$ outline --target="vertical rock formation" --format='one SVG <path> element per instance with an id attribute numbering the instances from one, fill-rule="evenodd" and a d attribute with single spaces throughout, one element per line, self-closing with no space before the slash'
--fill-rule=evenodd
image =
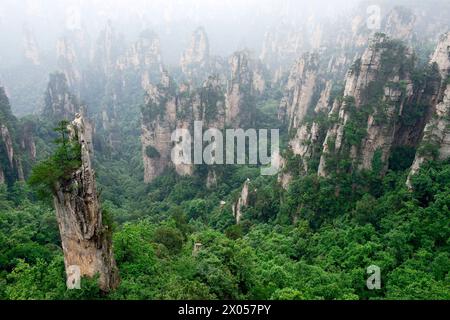
<path id="1" fill-rule="evenodd" d="M 26 27 L 24 30 L 24 37 L 23 41 L 24 45 L 24 55 L 26 59 L 34 65 L 37 66 L 41 64 L 41 60 L 39 48 L 35 37 L 33 32 L 32 32 L 30 28 Z"/>
<path id="2" fill-rule="evenodd" d="M 287 157 L 291 159 L 283 159 L 282 164 L 284 169 L 280 176 L 280 180 L 284 186 L 287 186 L 292 176 L 292 172 L 287 172 L 287 167 L 295 168 L 295 172 L 307 173 L 311 168 L 311 159 L 318 157 L 317 145 L 323 141 L 324 129 L 323 124 L 318 122 L 319 118 L 329 112 L 329 103 L 332 87 L 332 81 L 327 81 L 320 64 L 318 54 L 304 54 L 296 63 L 292 68 L 285 86 L 284 93 L 279 110 L 279 117 L 283 122 L 287 124 L 290 135 L 288 151 Z M 294 157 L 298 159 L 292 159 Z"/>
<path id="3" fill-rule="evenodd" d="M 56 53 L 58 70 L 66 76 L 68 85 L 71 91 L 78 96 L 81 96 L 85 87 L 91 85 L 84 82 L 92 79 L 86 76 L 86 72 L 92 67 L 90 67 L 92 51 L 91 41 L 88 32 L 85 30 L 76 30 L 68 32 L 62 37 L 57 40 L 56 47 Z"/>
<path id="4" fill-rule="evenodd" d="M 120 76 L 120 80 L 125 88 L 124 90 L 129 90 L 132 88 L 141 86 L 142 89 L 146 90 L 150 84 L 157 84 L 160 80 L 164 69 L 162 63 L 160 41 L 157 35 L 149 29 L 140 34 L 139 40 L 133 44 L 129 50 L 122 56 L 118 58 L 116 66 Z"/>
<path id="5" fill-rule="evenodd" d="M 113 26 L 112 22 L 109 20 L 105 28 L 100 34 L 95 46 L 93 60 L 93 66 L 103 77 L 107 79 L 111 77 L 114 72 L 116 67 L 116 63 L 118 59 L 124 52 L 124 45 L 122 36 L 117 33 Z"/>
<path id="6" fill-rule="evenodd" d="M 385 33 L 394 39 L 398 39 L 404 41 L 411 41 L 414 34 L 414 30 L 416 23 L 416 17 L 411 10 L 401 6 L 397 6 L 391 11 L 389 13 L 385 19 L 383 28 Z"/>
<path id="7" fill-rule="evenodd" d="M 67 180 L 58 182 L 55 188 L 54 201 L 64 254 L 65 267 L 68 274 L 71 267 L 75 266 L 79 268 L 82 276 L 90 277 L 99 276 L 99 287 L 106 292 L 115 289 L 119 283 L 119 278 L 112 250 L 111 228 L 103 223 L 103 218 L 96 188 L 95 173 L 91 165 L 90 153 L 92 141 L 84 119 L 81 114 L 77 114 L 74 121 L 69 125 L 70 139 L 79 143 L 81 150 L 81 165 Z"/>
<path id="8" fill-rule="evenodd" d="M 144 168 L 144 182 L 149 183 L 159 176 L 166 169 L 170 162 L 171 148 L 171 137 L 172 131 L 176 122 L 176 90 L 175 85 L 166 72 L 158 86 L 151 86 L 148 88 L 145 106 L 142 110 L 142 131 L 141 138 Z"/>
<path id="9" fill-rule="evenodd" d="M 261 53 L 260 58 L 266 67 L 271 72 L 273 81 L 278 82 L 294 61 L 303 53 L 309 50 L 306 37 L 307 32 L 300 26 L 287 23 L 281 23 L 266 32 Z"/>
<path id="10" fill-rule="evenodd" d="M 191 85 L 195 85 L 202 82 L 207 79 L 211 72 L 210 50 L 208 37 L 203 27 L 200 27 L 194 31 L 188 47 L 183 54 L 180 63 L 181 69 L 184 76 Z"/>
<path id="11" fill-rule="evenodd" d="M 57 41 L 57 45 L 56 49 L 58 65 L 59 69 L 65 76 L 67 80 L 68 84 L 71 88 L 79 88 L 82 78 L 81 70 L 77 67 L 79 63 L 77 55 L 75 49 L 70 41 L 66 38 L 62 38 Z"/>
<path id="12" fill-rule="evenodd" d="M 335 124 L 328 130 L 319 167 L 319 175 L 325 176 L 332 171 L 345 171 L 355 169 L 374 169 L 375 161 L 382 171 L 387 168 L 389 154 L 395 139 L 397 120 L 401 116 L 405 101 L 414 94 L 410 75 L 413 64 L 410 52 L 400 43 L 390 40 L 382 34 L 377 34 L 361 59 L 356 61 L 347 76 L 343 98 L 336 101 L 330 115 L 335 120 Z M 343 161 L 347 163 L 341 167 Z"/>
<path id="13" fill-rule="evenodd" d="M 24 166 L 23 162 L 24 158 L 28 158 L 33 161 L 35 157 L 35 146 L 32 132 L 28 132 L 26 124 L 22 126 L 12 113 L 11 110 L 8 97 L 6 95 L 4 88 L 0 87 L 0 183 L 6 183 L 10 185 L 19 180 L 23 181 L 25 177 L 23 168 Z"/>
<path id="14" fill-rule="evenodd" d="M 226 99 L 226 124 L 231 127 L 238 128 L 251 127 L 254 121 L 256 108 L 255 98 L 254 77 L 254 69 L 253 61 L 250 60 L 249 53 L 245 51 L 235 53 L 231 58 L 229 62 L 231 70 L 231 76 L 228 81 Z"/>
<path id="15" fill-rule="evenodd" d="M 225 98 L 218 77 L 210 77 L 201 88 L 192 90 L 187 86 L 177 86 L 167 73 L 164 73 L 161 83 L 156 86 L 151 85 L 147 91 L 146 103 L 142 110 L 142 132 L 141 139 L 146 183 L 150 182 L 158 176 L 168 167 L 173 167 L 181 175 L 191 175 L 194 169 L 193 165 L 176 164 L 172 163 L 171 156 L 172 147 L 171 134 L 177 129 L 187 129 L 193 135 L 194 121 L 203 121 L 204 130 L 210 127 L 221 129 L 225 127 Z"/>
<path id="16" fill-rule="evenodd" d="M 303 121 L 313 104 L 314 95 L 319 84 L 318 74 L 319 72 L 319 65 L 318 56 L 315 54 L 306 54 L 297 61 L 291 70 L 286 84 L 284 97 L 280 106 L 280 118 L 285 121 L 287 121 L 289 130 L 297 128 Z"/>
<path id="17" fill-rule="evenodd" d="M 450 157 L 450 32 L 442 36 L 430 62 L 438 67 L 441 83 L 436 95 L 435 105 L 432 109 L 432 113 L 425 128 L 423 138 L 411 169 L 410 175 L 408 179 L 408 186 L 411 186 L 411 177 L 418 172 L 423 163 L 432 160 L 444 160 Z"/>
<path id="18" fill-rule="evenodd" d="M 50 79 L 45 96 L 45 104 L 43 112 L 43 116 L 53 121 L 57 122 L 66 119 L 72 119 L 76 113 L 80 112 L 80 108 L 78 100 L 70 91 L 68 85 L 67 80 L 65 75 L 61 73 L 55 73 L 50 75 Z"/>
<path id="19" fill-rule="evenodd" d="M 240 195 L 238 199 L 234 205 L 233 204 L 232 211 L 234 216 L 236 220 L 236 222 L 238 225 L 241 221 L 243 213 L 243 209 L 249 206 L 249 202 L 250 190 L 249 192 L 250 185 L 250 181 L 248 178 L 246 182 L 245 182 Z"/>

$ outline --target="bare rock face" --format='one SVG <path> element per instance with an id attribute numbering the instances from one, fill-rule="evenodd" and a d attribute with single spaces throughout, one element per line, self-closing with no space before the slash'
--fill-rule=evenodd
<path id="1" fill-rule="evenodd" d="M 171 140 L 171 136 L 176 120 L 176 90 L 175 85 L 170 78 L 168 74 L 166 74 L 159 86 L 150 86 L 147 91 L 146 106 L 143 112 L 142 132 L 141 137 L 144 166 L 144 180 L 148 184 L 161 174 L 168 166 L 170 162 Z"/>
<path id="2" fill-rule="evenodd" d="M 211 128 L 221 129 L 225 127 L 225 97 L 219 79 L 215 77 L 211 77 L 203 83 L 202 87 L 198 89 L 193 89 L 185 85 L 178 87 L 166 71 L 160 84 L 156 86 L 151 85 L 147 91 L 146 105 L 142 110 L 142 131 L 141 138 L 146 184 L 150 182 L 163 173 L 166 168 L 173 167 L 181 175 L 192 175 L 195 167 L 190 164 L 176 164 L 172 162 L 171 153 L 174 146 L 171 140 L 172 133 L 177 129 L 184 129 L 189 131 L 193 137 L 194 121 L 203 121 L 204 130 Z"/>
<path id="3" fill-rule="evenodd" d="M 26 152 L 29 156 L 31 161 L 34 162 L 36 159 L 36 146 L 34 138 L 35 127 L 35 123 L 31 121 L 26 121 L 22 126 L 20 143 L 21 147 L 22 150 Z"/>
<path id="4" fill-rule="evenodd" d="M 28 131 L 26 125 L 21 126 L 12 113 L 8 98 L 4 89 L 0 86 L 0 184 L 5 183 L 11 185 L 16 181 L 22 181 L 25 179 L 22 161 L 22 156 L 28 156 L 30 160 L 34 160 L 36 153 L 32 132 Z M 22 144 L 25 140 L 27 142 Z"/>
<path id="5" fill-rule="evenodd" d="M 58 70 L 66 76 L 68 86 L 72 92 L 78 96 L 80 96 L 85 84 L 83 83 L 86 77 L 86 69 L 90 69 L 89 64 L 92 58 L 92 51 L 91 42 L 88 33 L 84 30 L 78 30 L 69 32 L 56 41 L 56 53 Z"/>
<path id="6" fill-rule="evenodd" d="M 324 129 L 323 126 L 316 121 L 307 121 L 306 117 L 318 118 L 320 114 L 326 114 L 329 110 L 329 103 L 332 87 L 332 82 L 325 80 L 325 77 L 319 65 L 319 58 L 317 54 L 304 54 L 294 65 L 291 70 L 285 86 L 285 92 L 279 108 L 279 118 L 288 125 L 290 134 L 289 149 L 293 156 L 297 157 L 297 160 L 290 160 L 289 166 L 293 165 L 300 170 L 301 173 L 307 173 L 310 169 L 310 160 L 317 155 L 317 144 L 321 144 Z M 286 172 L 287 160 L 282 161 L 283 169 L 279 177 L 280 181 L 285 188 L 288 185 L 292 176 L 292 172 Z M 300 162 L 294 164 L 292 161 Z"/>
<path id="7" fill-rule="evenodd" d="M 24 33 L 24 38 L 23 42 L 24 46 L 24 57 L 34 65 L 37 66 L 41 64 L 40 51 L 35 37 L 33 32 L 29 28 L 25 28 Z"/>
<path id="8" fill-rule="evenodd" d="M 161 51 L 161 47 L 159 38 L 154 32 L 147 30 L 142 32 L 138 41 L 131 46 L 124 55 L 118 58 L 116 65 L 116 67 L 122 77 L 122 82 L 125 87 L 128 85 L 133 85 L 133 79 L 129 79 L 126 75 L 127 73 L 136 74 L 138 75 L 140 84 L 145 91 L 151 83 L 155 84 L 160 81 L 164 69 L 162 64 Z"/>
<path id="9" fill-rule="evenodd" d="M 256 109 L 255 99 L 256 93 L 255 86 L 260 89 L 265 86 L 260 83 L 262 76 L 255 76 L 255 63 L 251 60 L 247 51 L 242 51 L 234 53 L 229 61 L 231 72 L 231 76 L 228 81 L 226 99 L 226 123 L 228 126 L 236 128 L 251 127 L 253 123 Z"/>
<path id="10" fill-rule="evenodd" d="M 287 119 L 289 126 L 289 130 L 297 128 L 303 121 L 309 110 L 313 101 L 314 94 L 318 85 L 318 74 L 319 70 L 318 61 L 318 56 L 315 54 L 306 54 L 298 60 L 291 70 L 289 76 L 286 86 L 285 91 L 286 112 Z"/>
<path id="11" fill-rule="evenodd" d="M 205 80 L 212 70 L 210 55 L 209 41 L 205 29 L 201 27 L 195 30 L 192 36 L 188 47 L 183 54 L 180 62 L 181 70 L 188 82 L 192 85 L 199 83 Z"/>
<path id="12" fill-rule="evenodd" d="M 385 170 L 387 165 L 390 152 L 395 140 L 397 121 L 401 115 L 405 101 L 413 95 L 412 81 L 410 79 L 410 73 L 412 65 L 412 58 L 410 53 L 404 46 L 390 40 L 386 36 L 378 34 L 373 40 L 361 59 L 357 60 L 348 74 L 343 98 L 335 102 L 330 117 L 337 119 L 335 124 L 328 130 L 323 148 L 323 154 L 320 161 L 319 170 L 319 176 L 327 176 L 330 170 L 346 170 L 350 168 L 331 168 L 327 164 L 329 158 L 348 158 L 353 169 L 372 169 L 375 162 L 381 166 L 380 170 Z"/>
<path id="13" fill-rule="evenodd" d="M 99 72 L 101 76 L 107 79 L 112 76 L 116 68 L 116 63 L 118 59 L 124 52 L 124 47 L 123 40 L 122 36 L 118 34 L 113 25 L 111 21 L 109 21 L 104 29 L 101 33 L 95 45 L 93 53 L 92 63 L 94 68 Z"/>
<path id="14" fill-rule="evenodd" d="M 266 32 L 260 57 L 262 62 L 271 73 L 274 82 L 278 82 L 282 76 L 290 67 L 293 62 L 303 53 L 310 49 L 308 45 L 308 39 L 305 35 L 308 33 L 299 26 L 283 22 Z M 315 42 L 319 41 L 318 35 L 316 33 Z"/>
<path id="15" fill-rule="evenodd" d="M 436 104 L 425 128 L 423 138 L 411 169 L 407 184 L 411 187 L 411 177 L 418 172 L 423 164 L 430 160 L 444 160 L 450 158 L 450 84 L 449 80 L 450 74 L 450 32 L 442 36 L 431 60 L 431 63 L 437 65 L 442 82 L 439 90 L 437 96 Z"/>
<path id="16" fill-rule="evenodd" d="M 404 41 L 410 41 L 414 34 L 414 29 L 416 25 L 416 17 L 413 12 L 408 9 L 404 7 L 395 7 L 387 16 L 385 19 L 384 32 L 393 38 L 398 39 Z"/>
<path id="17" fill-rule="evenodd" d="M 244 184 L 243 188 L 242 188 L 240 196 L 234 205 L 233 204 L 232 211 L 234 216 L 236 220 L 236 223 L 239 224 L 242 218 L 242 214 L 243 214 L 242 210 L 247 207 L 248 207 L 249 203 L 249 198 L 250 192 L 249 187 L 250 189 L 250 181 L 248 178 L 247 180 Z"/>
<path id="18" fill-rule="evenodd" d="M 50 80 L 46 91 L 45 100 L 45 104 L 43 112 L 44 116 L 55 121 L 60 121 L 66 119 L 72 119 L 80 110 L 78 99 L 70 92 L 68 85 L 67 80 L 65 75 L 61 73 L 55 73 L 50 75 Z"/>
<path id="19" fill-rule="evenodd" d="M 64 259 L 66 270 L 69 276 L 71 267 L 76 266 L 80 269 L 81 276 L 92 277 L 99 275 L 99 286 L 105 293 L 114 289 L 119 285 L 119 276 L 112 250 L 111 231 L 108 226 L 104 224 L 96 187 L 95 174 L 91 164 L 90 153 L 91 148 L 90 133 L 86 129 L 87 121 L 78 113 L 69 127 L 71 139 L 76 139 L 81 146 L 81 167 L 72 174 L 69 180 L 57 184 L 54 195 L 54 201 L 64 254 Z"/>

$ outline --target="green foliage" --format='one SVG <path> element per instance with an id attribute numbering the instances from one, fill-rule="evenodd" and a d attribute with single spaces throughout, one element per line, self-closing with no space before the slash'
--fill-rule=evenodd
<path id="1" fill-rule="evenodd" d="M 389 172 L 381 182 L 370 184 L 370 176 L 354 176 L 342 175 L 339 180 L 321 179 L 314 175 L 295 180 L 287 193 L 276 194 L 268 202 L 264 200 L 272 186 L 266 179 L 252 181 L 251 185 L 263 193 L 251 199 L 251 207 L 245 211 L 243 222 L 237 226 L 231 223 L 220 231 L 209 226 L 213 208 L 208 198 L 190 200 L 180 206 L 171 206 L 169 215 L 158 221 L 151 217 L 130 223 L 120 224 L 113 236 L 115 255 L 122 281 L 118 289 L 106 296 L 100 293 L 94 279 L 82 279 L 82 290 L 68 291 L 65 286 L 64 267 L 55 218 L 51 209 L 24 199 L 17 209 L 0 212 L 0 298 L 5 299 L 263 299 L 290 300 L 319 299 L 355 300 L 360 299 L 449 299 L 448 285 L 450 265 L 449 244 L 450 163 L 429 163 L 411 180 L 415 191 L 409 192 L 405 186 L 406 174 Z M 374 264 L 382 269 L 382 290 L 368 290 L 366 286 L 366 268 Z M 107 209 L 115 219 L 122 211 L 108 203 Z M 193 254 L 194 243 L 203 244 L 198 252 Z M 270 212 L 271 220 L 257 212 Z M 231 216 L 231 211 L 217 211 Z"/>
<path id="2" fill-rule="evenodd" d="M 146 156 L 152 159 L 155 159 L 160 158 L 160 154 L 156 148 L 152 146 L 148 145 L 145 150 Z"/>
<path id="3" fill-rule="evenodd" d="M 344 98 L 345 107 L 349 114 L 349 118 L 344 128 L 344 132 L 345 140 L 350 146 L 359 146 L 362 142 L 362 140 L 366 137 L 367 133 L 367 121 L 369 114 L 371 110 L 367 107 L 357 108 L 353 96 Z"/>
<path id="4" fill-rule="evenodd" d="M 416 149 L 412 147 L 404 146 L 400 146 L 393 149 L 390 156 L 389 161 L 389 169 L 397 172 L 406 170 L 410 168 L 414 161 L 416 153 Z"/>
<path id="5" fill-rule="evenodd" d="M 34 167 L 31 175 L 29 179 L 29 184 L 36 189 L 38 195 L 44 198 L 50 194 L 55 192 L 56 184 L 58 183 L 62 183 L 70 178 L 74 171 L 78 169 L 81 165 L 81 146 L 78 142 L 77 138 L 69 139 L 68 122 L 63 120 L 55 130 L 59 136 L 55 141 L 57 147 L 53 155 L 49 158 L 43 161 Z"/>
<path id="6" fill-rule="evenodd" d="M 162 226 L 155 231 L 154 238 L 154 242 L 165 246 L 171 254 L 176 254 L 180 252 L 183 244 L 183 236 L 181 232 L 177 229 L 170 227 L 166 227 Z"/>
<path id="7" fill-rule="evenodd" d="M 432 159 L 436 159 L 438 157 L 439 153 L 439 144 L 434 142 L 435 141 L 429 140 L 431 141 L 426 141 L 424 142 L 419 146 L 418 153 L 420 156 L 431 157 Z"/>
<path id="8" fill-rule="evenodd" d="M 372 161 L 372 169 L 374 173 L 378 175 L 381 174 L 384 168 L 384 164 L 382 160 L 383 153 L 382 149 L 377 149 L 374 154 Z"/>

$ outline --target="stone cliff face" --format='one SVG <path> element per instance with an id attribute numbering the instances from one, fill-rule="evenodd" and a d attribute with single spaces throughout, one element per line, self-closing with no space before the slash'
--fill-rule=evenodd
<path id="1" fill-rule="evenodd" d="M 86 126 L 86 120 L 78 113 L 69 127 L 71 139 L 77 141 L 81 148 L 81 167 L 74 172 L 68 180 L 58 182 L 55 188 L 54 201 L 64 254 L 64 260 L 67 274 L 70 275 L 70 269 L 74 266 L 78 267 L 82 276 L 91 277 L 99 275 L 99 287 L 106 292 L 115 289 L 119 283 L 118 271 L 113 257 L 110 227 L 104 224 L 101 210 L 96 189 L 95 174 L 91 164 L 90 153 L 92 143 L 89 131 Z"/>
<path id="2" fill-rule="evenodd" d="M 147 91 L 146 105 L 142 112 L 142 132 L 141 137 L 144 168 L 144 179 L 146 183 L 153 181 L 157 176 L 161 175 L 170 163 L 171 139 L 172 130 L 174 130 L 173 124 L 176 122 L 176 89 L 174 83 L 166 73 L 161 82 L 158 86 L 150 86 Z"/>
<path id="3" fill-rule="evenodd" d="M 33 32 L 28 28 L 25 28 L 24 33 L 24 38 L 23 42 L 24 46 L 24 55 L 26 59 L 34 65 L 37 66 L 41 64 L 40 50 Z"/>
<path id="4" fill-rule="evenodd" d="M 265 81 L 261 71 L 256 62 L 250 59 L 249 53 L 245 51 L 235 53 L 230 59 L 229 62 L 231 73 L 227 86 L 226 101 L 226 124 L 231 127 L 240 128 L 250 127 L 253 125 L 256 108 L 255 100 L 259 92 L 264 92 Z"/>
<path id="5" fill-rule="evenodd" d="M 243 212 L 242 210 L 249 206 L 250 188 L 250 181 L 248 178 L 246 182 L 245 182 L 240 195 L 236 203 L 234 203 L 232 207 L 232 211 L 236 221 L 236 224 L 239 224 L 242 218 Z"/>
<path id="6" fill-rule="evenodd" d="M 90 38 L 88 34 L 85 30 L 78 30 L 69 32 L 59 39 L 57 40 L 56 47 L 56 53 L 58 70 L 66 76 L 67 82 L 70 89 L 73 93 L 79 96 L 84 89 L 86 77 L 86 72 L 91 62 L 92 56 L 92 46 Z"/>
<path id="7" fill-rule="evenodd" d="M 450 32 L 442 36 L 431 60 L 432 64 L 437 67 L 441 81 L 440 86 L 437 92 L 434 106 L 424 131 L 423 138 L 415 158 L 408 181 L 408 185 L 411 186 L 411 177 L 418 172 L 420 168 L 426 161 L 435 160 L 444 160 L 450 158 L 450 67 Z"/>
<path id="8" fill-rule="evenodd" d="M 157 35 L 153 31 L 147 30 L 142 32 L 138 41 L 131 46 L 124 55 L 118 58 L 117 63 L 117 68 L 120 75 L 123 86 L 127 86 L 134 85 L 133 80 L 129 78 L 133 75 L 137 75 L 139 79 L 136 79 L 143 89 L 146 90 L 151 83 L 156 84 L 161 80 L 163 69 L 161 54 L 160 41 Z"/>
<path id="9" fill-rule="evenodd" d="M 295 171 L 300 170 L 300 172 L 305 173 L 311 169 L 311 159 L 317 156 L 317 144 L 323 141 L 323 125 L 318 122 L 318 118 L 329 112 L 330 106 L 330 99 L 332 87 L 332 82 L 327 80 L 320 65 L 318 54 L 304 54 L 296 63 L 292 68 L 285 86 L 284 95 L 281 101 L 279 109 L 279 119 L 283 121 L 288 127 L 290 139 L 289 138 L 288 152 L 291 156 L 301 158 L 301 162 Z M 285 171 L 280 177 L 280 179 L 285 187 L 291 179 L 291 173 Z M 281 163 L 286 170 L 287 163 L 284 159 Z"/>
<path id="10" fill-rule="evenodd" d="M 181 175 L 192 175 L 194 171 L 194 165 L 178 164 L 173 162 L 171 156 L 173 145 L 171 138 L 172 133 L 177 129 L 187 129 L 193 138 L 194 121 L 203 121 L 203 130 L 210 128 L 223 129 L 228 125 L 234 127 L 249 127 L 254 119 L 255 106 L 254 99 L 257 92 L 263 92 L 265 85 L 263 76 L 255 76 L 260 70 L 254 62 L 250 62 L 247 52 L 234 54 L 230 61 L 231 77 L 226 95 L 222 86 L 222 82 L 219 76 L 211 76 L 204 82 L 200 88 L 193 88 L 188 85 L 177 86 L 166 72 L 159 85 L 150 85 L 147 90 L 146 104 L 142 111 L 142 132 L 141 137 L 144 168 L 144 180 L 148 184 L 161 174 L 166 168 L 172 167 Z M 211 167 L 208 171 L 207 185 L 213 186 L 217 180 L 217 173 Z"/>
<path id="11" fill-rule="evenodd" d="M 181 70 L 188 82 L 192 85 L 203 82 L 210 75 L 212 71 L 209 42 L 205 29 L 201 27 L 194 31 L 188 47 L 183 54 L 180 62 Z"/>
<path id="12" fill-rule="evenodd" d="M 11 111 L 9 101 L 4 89 L 0 86 L 0 184 L 4 183 L 11 185 L 16 181 L 24 181 L 30 162 L 34 161 L 36 154 L 36 149 L 33 136 L 33 128 L 29 122 L 21 123 L 15 118 Z M 28 161 L 24 165 L 24 159 Z"/>
<path id="13" fill-rule="evenodd" d="M 101 33 L 95 45 L 93 56 L 93 67 L 101 73 L 106 79 L 112 76 L 116 67 L 116 63 L 118 59 L 124 52 L 124 42 L 122 36 L 118 34 L 111 22 L 108 22 L 105 28 Z"/>
<path id="14" fill-rule="evenodd" d="M 148 184 L 161 174 L 166 168 L 172 167 L 181 175 L 191 175 L 194 169 L 194 165 L 178 164 L 172 163 L 171 154 L 173 146 L 170 135 L 177 129 L 187 129 L 193 135 L 194 121 L 203 121 L 204 131 L 209 127 L 221 129 L 225 127 L 225 97 L 219 79 L 215 77 L 210 77 L 201 88 L 192 90 L 186 86 L 177 87 L 175 83 L 165 72 L 161 82 L 158 86 L 150 86 L 147 92 L 146 104 L 142 111 L 142 132 L 141 137 L 144 168 L 144 180 Z"/>
<path id="15" fill-rule="evenodd" d="M 387 16 L 385 19 L 383 28 L 385 33 L 389 35 L 390 37 L 401 40 L 406 42 L 411 41 L 414 35 L 417 17 L 415 15 L 412 11 L 404 7 L 395 7 Z"/>
<path id="16" fill-rule="evenodd" d="M 347 75 L 342 94 L 333 92 L 333 82 L 326 79 L 309 55 L 301 59 L 292 70 L 286 85 L 286 92 L 281 105 L 281 116 L 285 115 L 290 132 L 289 149 L 283 160 L 284 170 L 278 180 L 286 187 L 293 175 L 317 172 L 321 177 L 357 170 L 373 170 L 381 174 L 388 170 L 390 158 L 396 148 L 408 148 L 412 150 L 418 147 L 427 119 L 431 119 L 425 130 L 425 141 L 427 136 L 439 137 L 440 154 L 445 158 L 448 152 L 444 127 L 447 98 L 445 91 L 447 83 L 441 84 L 441 80 L 448 77 L 449 64 L 446 37 L 441 42 L 432 60 L 440 71 L 435 71 L 436 67 L 429 67 L 420 80 L 413 80 L 412 74 L 417 70 L 411 50 L 397 40 L 392 40 L 384 34 L 376 34 L 360 59 L 356 59 Z M 442 128 L 437 132 L 428 133 L 430 128 Z M 416 157 L 416 167 L 425 160 Z M 429 115 L 435 108 L 437 113 L 433 116 Z M 330 101 L 333 94 L 338 96 L 335 100 Z"/>
<path id="17" fill-rule="evenodd" d="M 80 105 L 77 98 L 70 92 L 66 77 L 63 73 L 55 73 L 50 75 L 49 83 L 45 95 L 45 103 L 43 112 L 43 116 L 56 122 L 66 119 L 72 119 L 76 113 L 80 112 Z"/>
<path id="18" fill-rule="evenodd" d="M 394 143 L 397 123 L 397 119 L 401 116 L 405 101 L 414 94 L 410 74 L 413 64 L 410 52 L 402 45 L 389 39 L 382 35 L 377 35 L 359 61 L 358 59 L 347 76 L 343 98 L 335 102 L 330 116 L 336 118 L 336 123 L 328 130 L 319 167 L 319 175 L 326 176 L 332 170 L 366 169 L 371 170 L 376 162 L 383 167 L 379 170 L 386 170 L 391 149 Z M 351 167 L 343 168 L 332 168 L 331 158 L 337 159 L 348 158 Z"/>
<path id="19" fill-rule="evenodd" d="M 282 23 L 268 30 L 265 35 L 262 50 L 260 55 L 260 59 L 271 73 L 274 82 L 278 82 L 294 61 L 303 53 L 311 49 L 307 43 L 306 34 L 307 32 L 297 25 L 286 23 Z"/>
<path id="20" fill-rule="evenodd" d="M 280 121 L 287 122 L 289 129 L 298 128 L 300 123 L 304 120 L 313 102 L 313 97 L 319 82 L 318 75 L 319 70 L 318 61 L 318 56 L 315 54 L 306 54 L 295 63 L 290 72 L 285 88 L 285 92 L 279 110 Z"/>

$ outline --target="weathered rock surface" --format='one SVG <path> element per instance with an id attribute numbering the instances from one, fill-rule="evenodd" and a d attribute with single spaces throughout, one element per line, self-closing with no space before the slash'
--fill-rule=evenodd
<path id="1" fill-rule="evenodd" d="M 450 85 L 449 81 L 450 75 L 450 32 L 442 36 L 430 62 L 437 66 L 441 79 L 441 85 L 437 95 L 436 104 L 428 121 L 425 128 L 422 141 L 412 166 L 408 181 L 408 186 L 411 186 L 411 179 L 413 175 L 417 173 L 425 162 L 432 160 L 444 160 L 450 158 Z"/>
<path id="2" fill-rule="evenodd" d="M 23 41 L 24 47 L 24 55 L 26 59 L 36 66 L 40 65 L 41 63 L 40 51 L 34 34 L 30 28 L 25 28 L 24 33 L 24 37 Z"/>
<path id="3" fill-rule="evenodd" d="M 0 184 L 5 183 L 11 185 L 16 181 L 23 181 L 25 178 L 24 165 L 23 158 L 28 158 L 32 163 L 36 156 L 36 149 L 33 135 L 33 128 L 29 126 L 29 122 L 21 123 L 18 121 L 12 113 L 8 98 L 5 92 L 4 88 L 0 87 Z M 25 171 L 29 169 L 27 164 L 25 167 Z"/>
<path id="4" fill-rule="evenodd" d="M 140 82 L 142 89 L 146 90 L 151 83 L 156 84 L 160 81 L 164 69 L 163 67 L 161 55 L 161 47 L 159 38 L 153 31 L 147 30 L 142 32 L 138 41 L 132 45 L 130 49 L 122 56 L 117 59 L 117 68 L 122 79 L 123 86 L 127 86 L 134 85 L 133 80 Z M 138 79 L 130 79 L 130 74 L 138 75 Z"/>
<path id="5" fill-rule="evenodd" d="M 201 83 L 214 71 L 211 65 L 209 41 L 205 29 L 202 27 L 198 27 L 194 32 L 192 36 L 188 47 L 183 54 L 180 62 L 181 70 L 190 85 L 194 85 Z"/>
<path id="6" fill-rule="evenodd" d="M 264 85 L 261 81 L 264 81 L 262 75 L 255 76 L 255 62 L 252 61 L 247 51 L 241 51 L 233 54 L 229 61 L 230 69 L 231 67 L 231 75 L 228 81 L 226 97 L 226 124 L 231 127 L 240 128 L 250 127 L 253 125 L 256 108 L 255 98 L 257 94 L 257 90 L 261 91 Z"/>
<path id="7" fill-rule="evenodd" d="M 242 188 L 240 196 L 234 205 L 233 204 L 232 211 L 234 216 L 236 220 L 237 225 L 238 224 L 240 223 L 242 218 L 243 212 L 242 210 L 247 207 L 248 207 L 249 203 L 250 190 L 250 181 L 251 180 L 247 179 Z"/>
<path id="8" fill-rule="evenodd" d="M 372 170 L 374 161 L 382 162 L 383 170 L 386 168 L 391 149 L 394 144 L 397 120 L 401 114 L 405 100 L 413 94 L 412 83 L 410 79 L 411 55 L 405 47 L 389 40 L 385 35 L 377 35 L 363 55 L 361 59 L 356 62 L 347 76 L 343 99 L 336 102 L 330 116 L 337 118 L 337 122 L 328 130 L 319 167 L 319 175 L 324 176 L 328 175 L 327 161 L 328 157 L 349 157 L 353 168 Z"/>
<path id="9" fill-rule="evenodd" d="M 63 73 L 55 73 L 50 75 L 50 79 L 48 85 L 45 96 L 45 103 L 43 112 L 43 116 L 56 122 L 66 119 L 72 119 L 76 113 L 80 112 L 80 104 L 77 98 L 70 92 L 66 77 Z"/>
<path id="10" fill-rule="evenodd" d="M 177 86 L 166 72 L 160 84 L 156 86 L 151 85 L 147 91 L 146 105 L 142 110 L 142 132 L 141 137 L 144 167 L 145 183 L 151 182 L 167 168 L 172 167 L 181 175 L 192 175 L 194 168 L 192 164 L 173 164 L 171 157 L 171 151 L 174 146 L 171 141 L 171 135 L 177 129 L 187 129 L 193 138 L 194 121 L 203 121 L 203 129 L 214 128 L 223 129 L 225 125 L 225 97 L 219 79 L 215 77 L 210 77 L 201 88 L 192 90 L 187 86 Z"/>
<path id="11" fill-rule="evenodd" d="M 113 254 L 110 226 L 104 224 L 100 205 L 96 188 L 95 173 L 92 167 L 90 155 L 91 145 L 89 129 L 86 131 L 86 120 L 78 113 L 69 127 L 71 139 L 75 139 L 81 146 L 81 167 L 75 171 L 67 181 L 62 181 L 57 184 L 54 195 L 54 203 L 61 237 L 66 273 L 70 274 L 70 269 L 74 266 L 78 267 L 82 276 L 91 277 L 99 275 L 99 287 L 106 292 L 115 289 L 119 283 L 119 276 Z"/>

